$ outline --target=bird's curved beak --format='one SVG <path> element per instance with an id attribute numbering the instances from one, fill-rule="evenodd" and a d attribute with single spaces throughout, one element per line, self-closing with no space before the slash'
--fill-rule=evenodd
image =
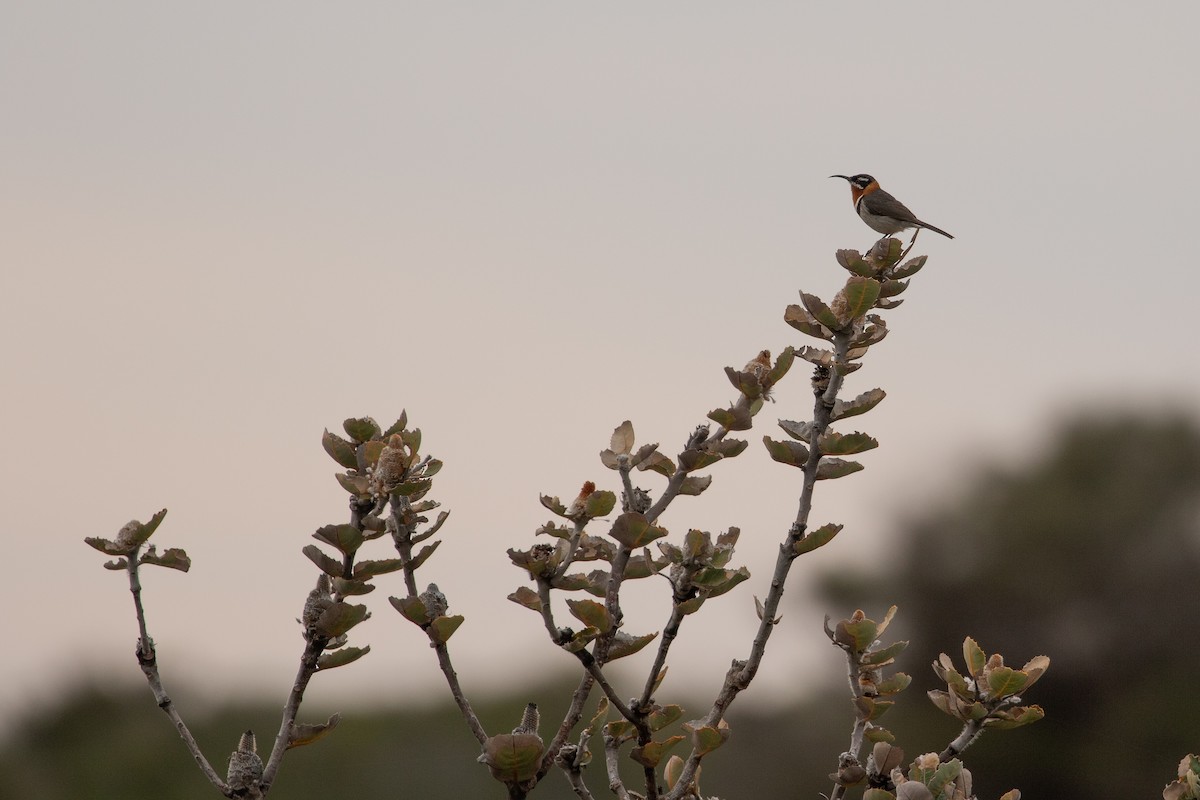
<path id="1" fill-rule="evenodd" d="M 852 180 L 847 176 L 838 174 L 837 174 L 829 176 L 831 178 L 841 178 L 846 180 L 848 181 Z"/>

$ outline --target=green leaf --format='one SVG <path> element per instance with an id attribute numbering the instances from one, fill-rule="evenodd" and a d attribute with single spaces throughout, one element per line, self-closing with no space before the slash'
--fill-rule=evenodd
<path id="1" fill-rule="evenodd" d="M 345 419 L 343 424 L 344 430 L 354 443 L 359 444 L 378 439 L 382 436 L 382 430 L 376 421 L 369 417 Z"/>
<path id="2" fill-rule="evenodd" d="M 679 490 L 680 495 L 695 496 L 699 495 L 708 488 L 712 481 L 712 475 L 696 476 L 689 476 L 684 478 Z"/>
<path id="3" fill-rule="evenodd" d="M 633 636 L 618 630 L 608 651 L 608 660 L 610 661 L 633 654 L 641 650 L 658 636 L 658 632 L 639 636 Z"/>
<path id="4" fill-rule="evenodd" d="M 408 565 L 412 569 L 417 569 L 426 561 L 441 544 L 442 540 L 438 540 L 424 547 L 411 560 Z"/>
<path id="5" fill-rule="evenodd" d="M 429 612 L 423 601 L 417 596 L 403 598 L 392 596 L 388 598 L 391 605 L 407 619 L 418 625 L 425 625 L 429 620 Z"/>
<path id="6" fill-rule="evenodd" d="M 128 554 L 132 548 L 119 544 L 112 540 L 100 537 L 85 537 L 85 543 L 107 555 L 118 556 Z"/>
<path id="7" fill-rule="evenodd" d="M 542 505 L 557 515 L 563 517 L 567 517 L 567 508 L 557 496 L 539 495 L 539 499 Z"/>
<path id="8" fill-rule="evenodd" d="M 798 556 L 823 546 L 833 539 L 844 527 L 840 524 L 829 523 L 809 533 L 794 543 L 793 548 L 794 554 Z"/>
<path id="9" fill-rule="evenodd" d="M 831 331 L 837 331 L 842 328 L 843 322 L 818 296 L 801 291 L 802 303 L 816 321 Z"/>
<path id="10" fill-rule="evenodd" d="M 622 719 L 606 723 L 604 727 L 606 737 L 612 739 L 616 744 L 621 744 L 632 739 L 636 734 L 636 730 L 631 723 Z"/>
<path id="11" fill-rule="evenodd" d="M 791 304 L 786 308 L 784 316 L 785 322 L 794 328 L 810 336 L 828 341 L 832 339 L 833 335 L 832 331 L 820 322 L 801 305 Z"/>
<path id="12" fill-rule="evenodd" d="M 335 473 L 335 478 L 345 491 L 359 497 L 365 497 L 370 495 L 370 481 L 366 476 L 360 475 L 349 475 L 345 473 Z"/>
<path id="13" fill-rule="evenodd" d="M 465 618 L 461 615 L 454 615 L 452 616 L 439 616 L 430 623 L 429 631 L 431 636 L 436 642 L 444 644 L 453 634 L 463 622 Z"/>
<path id="14" fill-rule="evenodd" d="M 945 763 L 940 764 L 933 774 L 924 782 L 934 797 L 939 797 L 948 784 L 956 779 L 962 771 L 962 762 L 957 759 L 953 759 Z"/>
<path id="15" fill-rule="evenodd" d="M 630 754 L 631 758 L 646 767 L 655 768 L 671 748 L 686 738 L 681 735 L 676 735 L 661 741 L 652 741 L 643 746 L 634 747 Z"/>
<path id="16" fill-rule="evenodd" d="M 351 663 L 370 652 L 370 645 L 362 648 L 354 647 L 346 647 L 321 655 L 318 660 L 318 670 L 331 669 Z"/>
<path id="17" fill-rule="evenodd" d="M 907 647 L 908 641 L 901 640 L 876 650 L 869 651 L 864 654 L 862 661 L 864 664 L 875 665 L 883 665 L 892 660 Z M 876 636 L 878 637 L 880 633 L 877 629 Z"/>
<path id="18" fill-rule="evenodd" d="M 889 279 L 884 281 L 881 285 L 880 297 L 892 297 L 900 294 L 908 288 L 909 283 L 906 281 Z"/>
<path id="19" fill-rule="evenodd" d="M 147 552 L 139 558 L 139 563 L 155 565 L 178 570 L 186 573 L 190 570 L 191 560 L 183 549 L 176 548 L 169 548 L 159 555 Z"/>
<path id="20" fill-rule="evenodd" d="M 712 465 L 723 458 L 719 453 L 709 450 L 688 449 L 679 454 L 679 463 L 681 468 L 688 472 L 699 470 Z"/>
<path id="21" fill-rule="evenodd" d="M 598 630 L 603 634 L 612 629 L 612 620 L 604 604 L 588 599 L 581 599 L 577 600 L 567 599 L 566 602 L 571 614 L 585 624 Z"/>
<path id="22" fill-rule="evenodd" d="M 987 671 L 987 684 L 993 697 L 999 698 L 1006 697 L 1016 694 L 1023 690 L 1028 680 L 1028 676 L 1024 673 L 1008 667 L 999 667 Z"/>
<path id="23" fill-rule="evenodd" d="M 896 795 L 883 789 L 877 788 L 869 788 L 864 792 L 862 800 L 896 800 Z"/>
<path id="24" fill-rule="evenodd" d="M 834 458 L 823 458 L 818 465 L 816 480 L 834 479 L 846 476 L 862 470 L 863 466 L 857 462 Z"/>
<path id="25" fill-rule="evenodd" d="M 325 609 L 316 622 L 315 627 L 320 634 L 329 638 L 335 638 L 347 632 L 370 616 L 366 606 L 341 602 L 334 602 Z"/>
<path id="26" fill-rule="evenodd" d="M 998 730 L 1007 730 L 1031 724 L 1044 718 L 1045 712 L 1040 706 L 1032 705 L 1030 706 L 1023 706 L 996 712 L 984 722 L 986 727 Z"/>
<path id="27" fill-rule="evenodd" d="M 857 276 L 852 276 L 847 281 L 842 292 L 846 302 L 844 323 L 865 316 L 871 309 L 880 295 L 881 287 L 880 282 L 872 278 Z"/>
<path id="28" fill-rule="evenodd" d="M 895 742 L 895 736 L 887 729 L 873 724 L 865 733 L 865 737 L 868 741 L 875 742 L 885 742 L 890 744 Z"/>
<path id="29" fill-rule="evenodd" d="M 870 276 L 875 274 L 875 268 L 864 260 L 859 251 L 850 249 L 841 249 L 836 252 L 835 256 L 839 264 L 853 274 L 861 276 Z"/>
<path id="30" fill-rule="evenodd" d="M 912 677 L 904 673 L 896 673 L 893 675 L 877 684 L 877 689 L 880 695 L 889 695 L 896 694 L 904 690 L 911 684 Z"/>
<path id="31" fill-rule="evenodd" d="M 666 477 L 670 477 L 674 473 L 676 468 L 674 462 L 669 458 L 658 451 L 654 451 L 648 455 L 637 464 L 637 469 L 640 471 L 650 470 L 658 473 Z"/>
<path id="32" fill-rule="evenodd" d="M 292 723 L 289 729 L 287 749 L 307 745 L 313 743 L 326 735 L 334 729 L 340 721 L 340 714 L 333 714 L 326 723 L 316 724 L 300 724 Z"/>
<path id="33" fill-rule="evenodd" d="M 729 725 L 725 720 L 721 720 L 716 727 L 704 724 L 704 720 L 693 720 L 682 724 L 683 729 L 688 732 L 692 746 L 698 755 L 705 755 L 714 751 L 728 740 L 730 733 Z"/>
<path id="34" fill-rule="evenodd" d="M 312 561 L 323 572 L 332 577 L 341 577 L 343 573 L 343 567 L 342 563 L 330 557 L 315 545 L 309 544 L 302 549 L 302 553 Z"/>
<path id="35" fill-rule="evenodd" d="M 358 464 L 355 447 L 352 443 L 325 429 L 322 436 L 322 445 L 328 455 L 340 465 L 348 469 L 357 469 Z"/>
<path id="36" fill-rule="evenodd" d="M 652 732 L 656 732 L 668 726 L 678 720 L 682 715 L 683 711 L 682 707 L 676 704 L 670 704 L 656 709 L 650 713 L 646 721 L 649 728 Z"/>
<path id="37" fill-rule="evenodd" d="M 819 438 L 818 445 L 821 455 L 851 455 L 867 451 L 878 447 L 878 441 L 865 433 L 857 432 L 846 434 L 828 432 Z"/>
<path id="38" fill-rule="evenodd" d="M 831 420 L 854 416 L 865 413 L 875 407 L 887 394 L 881 389 L 875 388 L 861 394 L 849 401 L 836 400 L 832 409 Z"/>
<path id="39" fill-rule="evenodd" d="M 808 346 L 802 346 L 797 350 L 797 355 L 804 360 L 816 366 L 831 367 L 835 361 L 834 353 L 830 350 L 822 348 L 816 348 Z"/>
<path id="40" fill-rule="evenodd" d="M 637 466 L 657 451 L 658 443 L 649 443 L 641 446 L 631 457 L 630 462 L 632 466 Z"/>
<path id="41" fill-rule="evenodd" d="M 385 431 L 382 437 L 385 440 L 393 434 L 400 433 L 407 427 L 407 416 L 406 411 L 402 411 L 400 417 Z"/>
<path id="42" fill-rule="evenodd" d="M 986 654 L 973 638 L 966 637 L 963 644 L 963 654 L 968 673 L 973 677 L 978 677 L 983 670 L 987 660 Z"/>
<path id="43" fill-rule="evenodd" d="M 354 579 L 362 580 L 382 574 L 394 572 L 403 568 L 404 562 L 398 559 L 372 560 L 361 561 L 354 565 L 352 575 Z"/>
<path id="44" fill-rule="evenodd" d="M 888 270 L 887 273 L 891 278 L 900 279 L 909 277 L 917 273 L 925 264 L 928 256 L 922 255 L 913 258 L 901 265 Z"/>
<path id="45" fill-rule="evenodd" d="M 576 653 L 582 650 L 593 640 L 600 634 L 596 628 L 588 627 L 577 632 L 565 643 L 562 646 L 565 650 L 572 653 Z"/>
<path id="46" fill-rule="evenodd" d="M 411 453 L 416 454 L 419 452 L 422 441 L 422 436 L 420 428 L 415 428 L 411 430 L 404 430 L 400 432 L 401 439 L 408 448 Z"/>
<path id="47" fill-rule="evenodd" d="M 774 386 L 786 375 L 794 361 L 795 351 L 793 347 L 787 346 L 777 357 L 774 365 L 763 382 L 769 386 Z"/>
<path id="48" fill-rule="evenodd" d="M 616 496 L 612 491 L 600 490 L 592 493 L 586 500 L 584 511 L 585 515 L 590 518 L 604 517 L 611 513 L 615 506 L 616 502 Z"/>
<path id="49" fill-rule="evenodd" d="M 764 435 L 763 440 L 770 456 L 775 461 L 795 467 L 803 468 L 807 463 L 809 456 L 808 448 L 798 442 L 790 441 L 776 441 Z"/>
<path id="50" fill-rule="evenodd" d="M 898 238 L 889 237 L 881 241 L 886 249 L 879 247 L 880 243 L 876 243 L 872 250 L 878 261 L 882 261 L 886 266 L 890 266 L 896 263 L 901 256 L 903 248 L 902 242 Z"/>
<path id="51" fill-rule="evenodd" d="M 868 619 L 857 620 L 847 619 L 839 622 L 835 628 L 835 641 L 841 644 L 849 646 L 856 652 L 862 653 L 873 643 L 877 636 L 878 625 L 875 621 Z"/>
<path id="52" fill-rule="evenodd" d="M 779 419 L 778 426 L 794 439 L 809 444 L 814 427 L 812 422 L 801 422 Z"/>
<path id="53" fill-rule="evenodd" d="M 697 573 L 695 581 L 705 588 L 705 594 L 710 598 L 722 595 L 750 577 L 749 570 L 745 567 L 741 567 L 736 570 L 715 569 L 704 569 Z"/>
<path id="54" fill-rule="evenodd" d="M 545 750 L 544 743 L 535 733 L 515 733 L 492 736 L 484 744 L 483 759 L 496 779 L 508 785 L 514 786 L 528 782 L 535 778 L 540 767 L 543 754 Z"/>
<path id="55" fill-rule="evenodd" d="M 363 543 L 363 533 L 353 525 L 347 524 L 322 526 L 313 534 L 313 538 L 329 543 L 344 554 L 352 556 Z"/>
<path id="56" fill-rule="evenodd" d="M 363 466 L 373 468 L 377 466 L 378 460 L 383 450 L 386 446 L 386 442 L 382 440 L 376 439 L 364 443 L 361 447 L 361 451 L 363 458 Z"/>
<path id="57" fill-rule="evenodd" d="M 641 548 L 653 541 L 666 535 L 667 531 L 662 528 L 651 525 L 641 513 L 627 512 L 617 518 L 609 532 L 610 536 L 629 549 Z"/>
<path id="58" fill-rule="evenodd" d="M 333 577 L 332 582 L 332 587 L 334 591 L 341 595 L 346 596 L 363 595 L 375 590 L 376 586 L 362 581 L 337 577 Z"/>
<path id="59" fill-rule="evenodd" d="M 538 594 L 527 586 L 522 586 L 506 597 L 511 601 L 537 612 L 541 612 L 543 607 L 542 602 Z"/>

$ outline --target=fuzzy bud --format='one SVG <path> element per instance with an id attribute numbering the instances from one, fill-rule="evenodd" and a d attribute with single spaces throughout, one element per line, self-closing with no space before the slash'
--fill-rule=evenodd
<path id="1" fill-rule="evenodd" d="M 448 610 L 448 601 L 445 595 L 441 592 L 436 584 L 430 583 L 425 592 L 420 593 L 418 597 L 427 610 L 429 619 L 432 620 L 445 615 Z"/>
<path id="2" fill-rule="evenodd" d="M 231 790 L 237 795 L 245 795 L 258 786 L 263 774 L 263 764 L 256 752 L 256 744 L 255 737 L 252 731 L 248 730 L 241 736 L 237 749 L 231 754 L 227 775 L 227 782 Z"/>
<path id="3" fill-rule="evenodd" d="M 540 721 L 540 714 L 536 704 L 531 702 L 527 704 L 522 717 L 520 725 L 511 732 L 515 735 L 524 734 L 537 734 Z"/>
<path id="4" fill-rule="evenodd" d="M 123 547 L 132 547 L 134 538 L 143 524 L 137 520 L 132 520 L 120 529 L 115 540 L 117 544 Z"/>
<path id="5" fill-rule="evenodd" d="M 649 493 L 645 490 L 639 487 L 634 487 L 632 499 L 622 492 L 622 502 L 631 512 L 644 514 L 652 506 L 652 500 Z"/>
<path id="6" fill-rule="evenodd" d="M 392 434 L 380 453 L 371 477 L 371 490 L 374 495 L 386 495 L 402 483 L 407 473 L 410 457 L 402 438 L 399 434 Z"/>
<path id="7" fill-rule="evenodd" d="M 329 577 L 323 573 L 317 579 L 316 587 L 307 595 L 302 614 L 301 623 L 307 631 L 313 630 L 324 611 L 332 605 L 333 601 L 331 594 L 331 583 Z"/>

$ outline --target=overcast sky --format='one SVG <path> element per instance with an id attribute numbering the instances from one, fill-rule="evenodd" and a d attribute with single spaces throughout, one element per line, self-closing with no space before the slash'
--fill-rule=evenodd
<path id="1" fill-rule="evenodd" d="M 821 616 L 852 611 L 798 603 L 815 572 L 876 549 L 904 516 L 949 494 L 979 457 L 1017 460 L 1037 452 L 1056 422 L 1095 407 L 1199 407 L 1200 375 L 1193 350 L 1196 207 L 1200 6 L 1193 2 L 837 3 L 111 3 L 8 2 L 0 12 L 0 351 L 4 378 L 0 501 L 8 570 L 0 591 L 7 623 L 0 717 L 55 697 L 64 678 L 137 681 L 134 619 L 125 580 L 81 541 L 170 508 L 155 541 L 189 551 L 193 572 L 147 571 L 144 596 L 168 687 L 283 701 L 303 643 L 294 620 L 317 573 L 300 552 L 317 526 L 346 520 L 345 497 L 318 440 L 346 417 L 370 413 L 387 425 L 406 408 L 431 453 L 447 462 L 432 495 L 452 511 L 443 546 L 423 570 L 468 620 L 451 643 L 467 691 L 511 680 L 539 663 L 572 670 L 571 658 L 550 648 L 538 618 L 503 598 L 525 580 L 503 555 L 548 519 L 537 493 L 571 497 L 586 478 L 617 488 L 596 456 L 622 419 L 672 454 L 707 411 L 734 399 L 722 368 L 805 339 L 781 321 L 800 288 L 830 296 L 844 278 L 833 251 L 873 243 L 835 173 L 870 172 L 919 215 L 958 238 L 920 237 L 930 261 L 890 319 L 892 333 L 847 384 L 853 394 L 880 385 L 890 397 L 856 426 L 881 439 L 862 474 L 820 487 L 813 521 L 847 524 L 837 543 L 799 564 L 762 681 L 770 687 L 842 674 L 820 631 Z M 732 657 L 744 655 L 775 547 L 794 514 L 799 473 L 769 461 L 758 440 L 810 412 L 806 370 L 796 369 L 760 417 L 746 454 L 717 468 L 708 496 L 680 500 L 663 522 L 671 531 L 744 529 L 738 556 L 756 578 L 705 609 L 710 623 L 684 631 L 672 689 L 712 693 Z M 422 702 L 441 681 L 425 639 L 384 601 L 403 589 L 395 575 L 378 578 L 371 620 L 352 633 L 374 650 L 364 661 L 314 680 L 313 700 L 350 706 L 365 687 L 377 701 Z M 667 614 L 663 583 L 642 586 L 626 623 L 635 633 L 658 629 Z"/>

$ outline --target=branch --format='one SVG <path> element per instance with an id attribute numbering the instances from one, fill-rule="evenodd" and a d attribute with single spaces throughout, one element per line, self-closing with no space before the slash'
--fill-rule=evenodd
<path id="1" fill-rule="evenodd" d="M 439 665 L 445 676 L 453 697 L 470 729 L 477 740 L 482 746 L 487 741 L 489 737 L 466 697 L 459 682 L 457 674 L 452 665 L 447 645 L 442 642 L 437 642 L 430 636 L 431 642 L 437 654 Z"/>
<path id="2" fill-rule="evenodd" d="M 594 678 L 589 674 L 584 674 L 573 694 L 571 703 L 555 736 L 548 747 L 537 776 L 539 782 L 543 778 L 557 758 L 559 753 L 564 747 L 572 731 L 582 717 L 583 708 L 590 694 L 591 689 L 594 684 Z"/>
<path id="3" fill-rule="evenodd" d="M 818 467 L 821 455 L 816 442 L 830 424 L 834 403 L 843 381 L 841 366 L 846 364 L 851 334 L 836 333 L 833 340 L 835 352 L 834 365 L 829 375 L 827 385 L 822 385 L 820 380 L 814 378 L 814 425 L 796 518 L 780 546 L 769 590 L 763 604 L 763 611 L 749 656 L 745 661 L 734 660 L 723 685 L 705 721 L 706 725 L 716 727 L 740 692 L 748 687 L 759 669 L 769 639 L 774 628 L 778 610 L 792 563 L 796 557 L 794 547 L 803 537 L 807 529 Z M 693 749 L 686 762 L 674 789 L 666 795 L 667 800 L 679 800 L 693 781 L 702 756 Z"/>
<path id="4" fill-rule="evenodd" d="M 288 747 L 293 726 L 308 683 L 317 670 L 318 660 L 329 640 L 327 637 L 313 636 L 307 643 L 301 659 L 297 675 L 284 707 L 280 728 L 273 745 L 268 761 L 264 767 L 261 784 L 264 795 L 269 789 L 281 765 L 283 757 Z"/>
<path id="5" fill-rule="evenodd" d="M 860 753 L 867 724 L 867 720 L 858 710 L 856 701 L 863 697 L 863 687 L 859 684 L 860 661 L 852 648 L 845 649 L 848 667 L 848 678 L 856 711 L 855 722 L 852 728 L 849 747 L 839 760 L 839 770 L 845 766 L 861 764 L 861 757 Z M 829 796 L 829 800 L 839 800 L 845 793 L 847 786 L 836 782 Z"/>
<path id="6" fill-rule="evenodd" d="M 135 654 L 140 668 L 146 678 L 158 705 L 172 722 L 198 766 L 211 783 L 226 797 L 231 797 L 229 788 L 203 754 L 197 742 L 173 704 L 162 683 L 158 669 L 155 646 L 148 632 L 141 596 L 141 587 L 138 569 L 138 557 L 141 549 L 140 545 L 127 555 L 127 570 L 139 631 L 139 638 Z"/>

